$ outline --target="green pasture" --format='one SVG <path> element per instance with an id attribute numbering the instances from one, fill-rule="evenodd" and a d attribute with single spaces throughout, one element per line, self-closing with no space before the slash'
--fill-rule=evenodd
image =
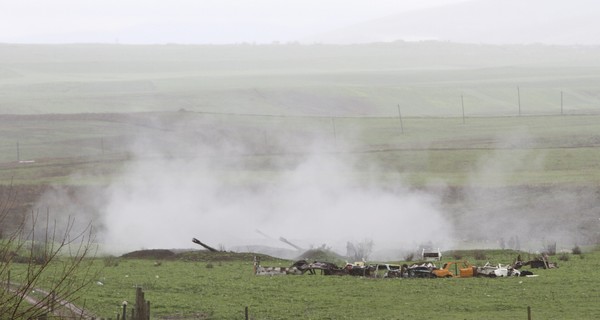
<path id="1" fill-rule="evenodd" d="M 352 175 L 359 183 L 375 177 L 383 182 L 400 178 L 413 185 L 422 186 L 441 183 L 451 185 L 510 185 L 595 184 L 600 178 L 600 166 L 597 161 L 600 156 L 600 128 L 597 115 L 568 116 L 474 117 L 464 118 L 414 118 L 380 117 L 284 117 L 197 113 L 193 112 L 127 114 L 0 117 L 0 182 L 5 183 L 30 184 L 67 183 L 70 174 L 85 173 L 83 177 L 68 183 L 83 184 L 95 181 L 105 182 L 130 160 L 153 161 L 167 155 L 175 158 L 204 157 L 219 165 L 224 180 L 236 184 L 246 181 L 260 181 L 293 168 L 304 159 L 315 154 L 337 157 L 352 164 Z M 232 151 L 218 151 L 222 143 L 238 146 Z M 494 169 L 496 178 L 473 173 Z M 199 154 L 198 148 L 210 150 Z"/>
<path id="2" fill-rule="evenodd" d="M 550 257 L 550 261 L 558 262 L 559 269 L 531 269 L 537 277 L 499 278 L 407 279 L 376 279 L 359 277 L 310 275 L 294 276 L 256 276 L 252 274 L 252 254 L 225 258 L 200 252 L 192 253 L 174 260 L 114 258 L 96 258 L 93 262 L 99 273 L 78 303 L 100 317 L 115 318 L 121 311 L 123 301 L 128 301 L 130 310 L 135 300 L 135 287 L 143 287 L 145 298 L 150 301 L 152 318 L 205 319 L 239 319 L 244 317 L 244 309 L 248 306 L 250 319 L 422 319 L 444 317 L 455 319 L 527 319 L 527 306 L 531 307 L 533 319 L 593 319 L 600 316 L 597 304 L 600 294 L 597 266 L 600 262 L 600 250 L 590 249 L 581 255 L 566 254 L 568 261 L 557 260 L 560 255 Z M 534 256 L 527 253 L 505 250 L 483 251 L 486 256 L 484 260 L 474 260 L 473 251 L 460 251 L 459 256 L 479 266 L 487 263 L 511 263 L 519 252 L 524 260 Z M 292 261 L 263 258 L 263 266 L 289 266 Z M 13 267 L 13 278 L 17 279 L 24 266 L 16 263 Z M 448 259 L 457 254 L 446 253 Z"/>

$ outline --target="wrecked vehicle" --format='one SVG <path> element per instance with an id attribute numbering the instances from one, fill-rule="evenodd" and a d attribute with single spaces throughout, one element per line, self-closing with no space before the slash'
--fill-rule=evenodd
<path id="1" fill-rule="evenodd" d="M 516 261 L 515 265 L 519 264 L 519 267 L 524 266 L 528 266 L 532 268 L 538 268 L 547 269 L 558 268 L 557 264 L 549 261 L 547 256 L 541 256 L 536 258 L 535 258 L 526 262 L 520 261 Z"/>
<path id="2" fill-rule="evenodd" d="M 504 265 L 500 264 L 496 265 L 491 265 L 488 261 L 483 267 L 477 267 L 476 275 L 480 276 L 495 277 L 521 276 L 520 275 L 521 272 L 517 269 L 510 265 Z"/>
<path id="3" fill-rule="evenodd" d="M 406 277 L 413 278 L 434 278 L 437 276 L 432 271 L 437 269 L 436 265 L 430 262 L 424 262 L 426 263 L 418 264 L 412 264 L 411 266 L 407 266 L 406 269 Z"/>
<path id="4" fill-rule="evenodd" d="M 348 263 L 346 264 L 345 268 L 350 276 L 357 276 L 370 277 L 373 270 L 374 270 L 371 266 L 367 266 L 364 262 L 355 262 L 354 264 Z"/>
<path id="5" fill-rule="evenodd" d="M 270 276 L 281 275 L 301 275 L 307 272 L 314 274 L 314 270 L 310 269 L 310 264 L 304 260 L 297 261 L 289 267 L 265 267 L 260 264 L 260 258 L 254 256 L 253 271 L 255 275 L 266 275 Z"/>
<path id="6" fill-rule="evenodd" d="M 400 265 L 392 264 L 375 264 L 370 266 L 370 267 L 373 271 L 372 272 L 372 276 L 376 278 L 394 278 L 401 274 L 401 267 Z"/>
<path id="7" fill-rule="evenodd" d="M 341 268 L 336 265 L 336 264 L 329 262 L 315 261 L 308 266 L 312 270 L 311 274 L 315 274 L 313 270 L 321 270 L 321 274 L 324 275 L 347 275 L 349 271 L 345 268 Z"/>
<path id="8" fill-rule="evenodd" d="M 391 278 L 433 278 L 437 277 L 431 272 L 437 268 L 434 263 L 429 262 L 425 262 L 420 264 L 415 263 L 411 265 L 404 264 L 398 269 L 388 271 L 388 272 L 386 277 Z"/>
<path id="9" fill-rule="evenodd" d="M 440 261 L 442 257 L 442 254 L 439 248 L 436 251 L 431 248 L 423 248 L 422 251 L 421 256 L 422 260 L 427 261 Z"/>
<path id="10" fill-rule="evenodd" d="M 458 262 L 452 261 L 444 264 L 442 268 L 433 270 L 432 272 L 436 277 L 440 278 L 461 277 L 463 278 L 468 277 L 472 277 L 477 273 L 477 268 L 466 261 Z"/>

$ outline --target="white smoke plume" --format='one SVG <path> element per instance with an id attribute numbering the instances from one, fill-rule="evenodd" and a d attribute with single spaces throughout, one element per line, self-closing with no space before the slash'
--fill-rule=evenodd
<path id="1" fill-rule="evenodd" d="M 132 138 L 132 159 L 102 187 L 54 188 L 39 200 L 38 207 L 58 217 L 73 216 L 83 227 L 91 219 L 98 232 L 97 239 L 109 253 L 122 253 L 133 250 L 160 248 L 200 248 L 190 242 L 195 237 L 214 247 L 235 250 L 251 251 L 258 246 L 292 249 L 278 239 L 283 237 L 303 248 L 327 246 L 341 254 L 345 254 L 347 242 L 374 241 L 374 258 L 398 258 L 424 244 L 431 244 L 444 250 L 456 249 L 464 239 L 471 246 L 502 247 L 502 242 L 526 249 L 539 250 L 544 242 L 558 241 L 563 246 L 584 243 L 597 236 L 597 189 L 515 184 L 510 180 L 519 174 L 543 172 L 546 164 L 545 155 L 526 131 L 516 133 L 511 137 L 499 137 L 496 150 L 481 158 L 466 187 L 432 187 L 416 190 L 405 185 L 401 178 L 411 172 L 391 172 L 389 168 L 380 170 L 377 160 L 348 152 L 344 139 L 351 135 L 332 137 L 328 120 L 323 131 L 298 127 L 297 132 L 274 126 L 261 131 L 256 125 L 243 131 L 233 125 L 230 129 L 222 122 L 200 120 L 196 122 L 162 124 L 158 121 L 145 123 L 151 130 Z M 86 179 L 85 175 L 78 175 L 75 180 Z"/>
<path id="2" fill-rule="evenodd" d="M 426 242 L 451 233 L 435 198 L 423 193 L 412 192 L 400 185 L 394 191 L 372 186 L 364 187 L 353 179 L 352 165 L 344 162 L 338 154 L 319 154 L 309 155 L 294 167 L 276 171 L 255 171 L 255 181 L 246 182 L 248 172 L 235 170 L 244 167 L 244 162 L 229 164 L 225 170 L 211 161 L 220 161 L 218 157 L 208 157 L 199 155 L 186 159 L 138 159 L 128 167 L 120 178 L 109 186 L 107 202 L 102 210 L 103 240 L 107 245 L 117 250 L 130 250 L 144 248 L 173 248 L 188 247 L 193 236 L 207 243 L 227 247 L 257 244 L 263 240 L 258 237 L 256 229 L 275 237 L 283 236 L 305 248 L 324 244 L 343 254 L 346 241 L 357 241 L 367 238 L 374 240 L 376 249 L 409 249 L 417 243 Z M 286 246 L 271 241 L 270 246 Z"/>

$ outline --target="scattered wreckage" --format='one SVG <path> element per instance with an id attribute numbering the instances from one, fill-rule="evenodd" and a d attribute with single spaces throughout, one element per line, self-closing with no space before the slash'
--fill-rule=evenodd
<path id="1" fill-rule="evenodd" d="M 488 277 L 492 278 L 501 277 L 517 277 L 521 276 L 534 277 L 533 272 L 526 270 L 518 270 L 523 266 L 527 265 L 533 268 L 538 267 L 531 261 L 538 261 L 537 258 L 528 262 L 517 261 L 514 265 L 502 264 L 493 265 L 488 262 L 483 266 L 475 266 L 466 261 L 452 261 L 444 263 L 442 267 L 438 268 L 435 264 L 431 262 L 415 263 L 411 265 L 405 264 L 401 265 L 395 264 L 366 264 L 365 262 L 347 263 L 344 267 L 340 267 L 333 263 L 320 261 L 309 262 L 305 260 L 299 260 L 295 262 L 289 267 L 266 267 L 261 265 L 259 257 L 255 257 L 254 262 L 254 275 L 302 275 L 306 273 L 314 275 L 318 272 L 322 275 L 357 276 L 372 278 L 455 278 Z M 557 265 L 547 262 L 546 258 L 546 268 Z"/>
<path id="2" fill-rule="evenodd" d="M 318 272 L 322 275 L 345 275 L 375 278 L 439 278 L 500 277 L 536 276 L 530 270 L 519 270 L 524 266 L 547 269 L 558 268 L 557 264 L 549 261 L 548 256 L 544 254 L 528 261 L 522 261 L 520 254 L 513 264 L 499 264 L 493 265 L 488 262 L 482 266 L 475 266 L 466 261 L 450 261 L 443 264 L 440 269 L 431 261 L 440 261 L 442 254 L 440 250 L 423 249 L 421 256 L 424 262 L 410 264 L 392 264 L 384 263 L 368 264 L 364 262 L 346 263 L 342 268 L 331 262 L 298 260 L 288 267 L 266 267 L 261 265 L 258 257 L 254 257 L 253 269 L 255 275 L 266 275 L 270 276 L 281 275 L 302 275 L 306 273 L 314 276 Z M 221 252 L 193 237 L 193 242 L 212 252 Z M 283 238 L 279 239 L 293 247 L 300 248 Z"/>
<path id="3" fill-rule="evenodd" d="M 515 264 L 515 268 L 519 269 L 520 267 L 524 266 L 528 266 L 531 268 L 538 268 L 547 269 L 558 268 L 557 264 L 553 262 L 550 262 L 548 257 L 546 254 L 542 254 L 542 255 L 526 262 L 522 261 L 520 255 L 518 256 L 516 261 Z"/>
<path id="4" fill-rule="evenodd" d="M 431 271 L 436 277 L 441 278 L 459 277 L 463 278 L 472 277 L 477 273 L 477 267 L 473 266 L 467 261 L 458 262 L 456 261 L 451 261 L 444 264 L 441 269 L 435 269 Z"/>

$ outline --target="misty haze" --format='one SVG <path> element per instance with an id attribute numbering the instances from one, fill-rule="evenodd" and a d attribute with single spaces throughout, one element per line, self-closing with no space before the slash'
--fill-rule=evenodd
<path id="1" fill-rule="evenodd" d="M 91 230 L 100 256 L 117 256 L 143 250 L 195 251 L 204 249 L 191 242 L 194 237 L 224 252 L 261 254 L 280 259 L 302 259 L 304 253 L 321 250 L 346 260 L 407 261 L 427 249 L 448 253 L 463 250 L 510 250 L 537 255 L 554 245 L 558 251 L 569 252 L 575 247 L 594 248 L 600 243 L 600 38 L 600 5 L 593 1 L 521 1 L 475 0 L 459 1 L 292 1 L 288 4 L 261 0 L 251 5 L 241 1 L 181 1 L 179 7 L 152 1 L 142 5 L 133 1 L 96 3 L 87 7 L 75 1 L 60 0 L 55 5 L 8 1 L 0 11 L 0 228 L 0 238 L 20 228 L 21 220 L 28 223 L 27 241 L 48 236 L 37 224 L 58 226 L 56 230 L 74 235 Z M 359 256 L 353 247 L 368 244 L 367 254 Z"/>

